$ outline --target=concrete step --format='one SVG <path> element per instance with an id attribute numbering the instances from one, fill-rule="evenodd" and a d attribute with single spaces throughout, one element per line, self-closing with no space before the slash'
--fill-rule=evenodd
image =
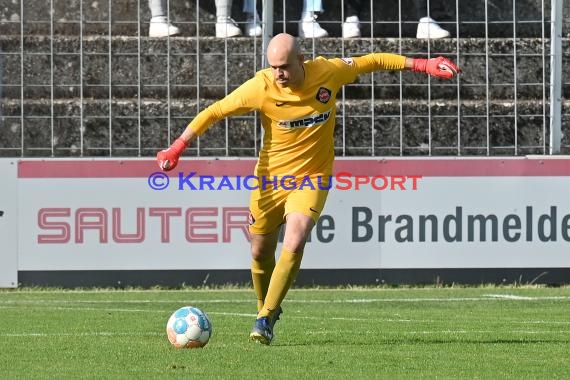
<path id="1" fill-rule="evenodd" d="M 385 156 L 412 155 L 495 155 L 544 154 L 548 141 L 548 106 L 532 100 L 520 101 L 516 103 L 504 101 L 460 101 L 439 99 L 430 102 L 413 100 L 396 101 L 392 100 L 349 100 L 337 103 L 337 129 L 335 133 L 336 154 L 340 156 L 367 155 Z M 84 99 L 83 105 L 76 99 L 60 99 L 53 102 L 42 100 L 26 100 L 24 106 L 18 100 L 6 100 L 1 103 L 4 131 L 0 136 L 0 156 L 82 156 L 152 156 L 180 134 L 197 112 L 211 103 L 209 99 L 199 101 L 188 99 L 175 100 L 168 104 L 164 101 L 146 100 L 139 103 L 133 100 L 114 100 L 110 103 L 104 100 Z M 256 156 L 261 145 L 259 139 L 261 135 L 258 117 L 254 113 L 227 119 L 214 125 L 186 154 L 190 156 Z M 570 154 L 570 101 L 565 100 L 563 106 L 562 154 Z"/>
<path id="2" fill-rule="evenodd" d="M 50 17 L 50 3 L 42 0 L 26 0 L 22 6 L 21 1 L 5 1 L 0 10 L 0 26 L 5 34 L 20 34 L 22 16 L 24 21 L 23 28 L 25 34 L 50 34 L 52 30 L 56 34 L 79 35 L 81 29 L 85 35 L 104 34 L 135 36 L 140 32 L 144 36 L 148 35 L 148 25 L 150 14 L 147 0 L 134 1 L 130 0 L 98 1 L 87 2 L 80 0 L 53 1 L 53 23 Z M 541 20 L 550 21 L 550 0 L 528 0 L 501 1 L 472 0 L 459 2 L 451 1 L 431 1 L 430 15 L 442 23 L 455 36 L 464 38 L 485 36 L 511 38 L 515 33 L 520 37 L 538 37 L 542 35 Z M 400 6 L 398 1 L 382 2 L 373 2 L 372 11 L 364 8 L 361 18 L 363 22 L 363 35 L 378 37 L 414 37 L 418 18 L 426 15 L 418 13 L 413 0 L 402 0 Z M 180 27 L 184 36 L 194 36 L 198 33 L 203 36 L 214 36 L 215 9 L 214 1 L 171 1 L 169 9 L 172 21 Z M 274 1 L 274 28 L 275 33 L 283 31 L 296 34 L 302 5 L 302 1 Z M 340 23 L 343 17 L 340 1 L 324 3 L 325 11 L 319 16 L 319 21 L 329 32 L 330 36 L 340 36 Z M 240 1 L 233 5 L 233 16 L 239 23 L 244 21 Z M 570 15 L 570 3 L 565 1 L 563 14 Z M 564 33 L 568 36 L 570 19 L 565 18 Z M 261 0 L 257 0 L 258 8 L 261 12 Z M 547 35 L 551 31 L 548 26 L 544 28 Z M 82 26 L 78 20 L 83 20 Z"/>
<path id="3" fill-rule="evenodd" d="M 53 38 L 33 35 L 24 37 L 0 35 L 3 96 L 9 98 L 21 98 L 23 85 L 23 97 L 27 99 L 79 97 L 82 90 L 83 97 L 102 99 L 139 97 L 161 99 L 195 98 L 199 97 L 217 99 L 241 84 L 263 66 L 261 41 L 247 38 L 225 40 L 208 37 L 175 37 L 168 40 L 164 39 L 125 37 L 91 36 L 81 39 L 74 36 L 57 36 Z M 508 39 L 498 38 L 485 40 L 477 38 L 449 39 L 428 42 L 412 38 L 404 39 L 352 39 L 325 38 L 313 41 L 303 39 L 302 46 L 308 57 L 319 55 L 327 57 L 357 56 L 371 51 L 398 52 L 408 56 L 445 55 L 457 61 L 464 71 L 459 79 L 459 95 L 464 99 L 513 99 L 517 97 L 521 99 L 542 99 L 543 79 L 549 80 L 549 42 L 538 38 Z M 401 80 L 399 75 L 385 72 L 373 73 L 375 86 L 371 86 L 371 74 L 361 76 L 356 83 L 345 87 L 348 98 L 371 98 L 373 89 L 376 98 L 399 99 L 401 83 L 404 98 L 426 99 L 428 95 L 427 83 L 431 85 L 431 97 L 444 98 L 457 97 L 457 80 L 445 81 L 410 72 L 403 72 Z M 563 51 L 570 51 L 570 38 L 563 38 Z M 563 77 L 570 77 L 570 64 L 563 64 Z M 564 82 L 563 93 L 566 98 L 570 92 L 570 82 Z"/>

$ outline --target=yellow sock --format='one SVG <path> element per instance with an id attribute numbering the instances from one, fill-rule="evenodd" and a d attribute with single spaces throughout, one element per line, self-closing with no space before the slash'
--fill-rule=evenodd
<path id="1" fill-rule="evenodd" d="M 275 256 L 271 255 L 271 256 L 264 260 L 252 260 L 251 267 L 252 280 L 254 291 L 256 295 L 257 299 L 257 308 L 258 312 L 262 309 L 265 299 L 269 285 L 272 274 L 275 267 Z"/>
<path id="2" fill-rule="evenodd" d="M 258 318 L 270 316 L 280 305 L 297 275 L 300 268 L 303 252 L 295 253 L 283 249 L 271 277 L 264 304 L 261 310 L 258 314 Z"/>

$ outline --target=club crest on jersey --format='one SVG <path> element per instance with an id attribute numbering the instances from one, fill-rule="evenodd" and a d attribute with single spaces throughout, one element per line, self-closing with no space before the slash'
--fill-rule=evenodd
<path id="1" fill-rule="evenodd" d="M 330 100 L 331 96 L 331 92 L 329 89 L 322 87 L 320 87 L 317 93 L 316 98 L 318 101 L 324 104 L 325 104 Z"/>

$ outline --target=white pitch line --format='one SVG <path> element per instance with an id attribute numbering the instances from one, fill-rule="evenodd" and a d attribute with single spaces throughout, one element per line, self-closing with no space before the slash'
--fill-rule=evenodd
<path id="1" fill-rule="evenodd" d="M 494 299 L 515 300 L 531 301 L 552 300 L 565 300 L 570 299 L 570 297 L 566 296 L 551 296 L 539 297 L 527 296 L 523 296 L 508 294 L 487 294 L 483 296 Z"/>
<path id="2" fill-rule="evenodd" d="M 438 331 L 435 330 L 431 331 L 412 331 L 402 332 L 405 334 L 422 334 L 426 335 L 431 334 L 497 334 L 497 331 L 489 330 L 440 330 Z M 540 331 L 532 330 L 510 330 L 506 331 L 501 329 L 500 333 L 517 334 L 559 334 L 561 331 L 552 331 L 544 330 Z"/>
<path id="3" fill-rule="evenodd" d="M 68 310 L 75 311 L 79 310 L 86 311 L 104 312 L 125 313 L 158 313 L 166 315 L 172 311 L 170 310 L 134 309 L 124 308 L 120 309 L 110 308 L 78 307 L 47 306 L 43 309 L 56 310 Z M 355 317 L 328 317 L 327 319 L 331 320 L 355 322 L 411 323 L 442 323 L 438 320 L 385 318 Z M 527 321 L 515 321 L 509 321 L 509 323 L 524 325 L 570 325 L 570 321 L 547 321 L 543 320 Z M 207 314 L 210 315 L 251 318 L 255 318 L 257 314 L 253 313 L 219 312 L 221 311 L 208 311 Z M 322 317 L 304 316 L 287 313 L 287 319 L 306 320 L 322 320 Z M 7 306 L 10 308 L 16 308 L 16 306 Z"/>
<path id="4" fill-rule="evenodd" d="M 242 288 L 221 288 L 203 289 L 199 288 L 177 289 L 157 289 L 153 288 L 145 289 L 116 289 L 112 288 L 90 289 L 60 289 L 56 288 L 34 289 L 30 288 L 8 289 L 9 290 L 0 289 L 0 294 L 15 294 L 19 295 L 32 294 L 65 294 L 69 295 L 76 294 L 123 294 L 127 293 L 132 294 L 175 294 L 204 293 L 247 293 L 252 291 L 252 289 Z M 363 287 L 361 288 L 340 289 L 322 288 L 295 288 L 290 290 L 291 294 L 298 293 L 326 293 L 331 292 L 358 293 L 367 292 L 396 293 L 402 291 L 399 289 L 376 289 Z M 416 292 L 430 292 L 437 289 L 427 287 L 415 289 Z M 570 289 L 570 286 L 565 286 L 560 289 Z M 535 287 L 530 287 L 531 292 Z"/>
<path id="5" fill-rule="evenodd" d="M 68 310 L 75 311 L 79 310 L 86 311 L 125 313 L 154 313 L 169 314 L 171 310 L 134 309 L 125 308 L 121 309 L 107 308 L 81 307 L 68 307 L 48 306 L 43 309 L 56 310 Z M 381 318 L 359 317 L 328 317 L 329 320 L 348 321 L 358 322 L 360 321 L 369 322 L 402 323 L 439 323 L 443 321 L 435 320 L 425 320 Z M 258 315 L 255 313 L 242 313 L 230 312 L 208 311 L 207 315 L 213 315 L 237 317 L 254 318 Z M 537 321 L 512 321 L 509 323 L 524 324 L 545 325 L 549 324 L 554 325 L 563 325 L 570 324 L 570 321 L 547 321 L 539 320 Z M 322 317 L 302 316 L 288 313 L 286 318 L 302 320 L 322 320 Z M 13 305 L 9 307 L 15 308 Z"/>
<path id="6" fill-rule="evenodd" d="M 69 333 L 65 332 L 57 333 L 39 333 L 35 332 L 21 333 L 0 333 L 0 337 L 11 338 L 34 337 L 100 337 L 131 336 L 159 336 L 166 335 L 161 332 L 131 333 L 122 333 L 103 331 L 101 332 L 81 332 Z M 388 335 L 450 335 L 485 334 L 493 334 L 494 338 L 497 331 L 489 330 L 422 330 L 418 331 L 385 331 L 381 334 Z M 514 334 L 527 334 L 531 335 L 546 334 L 564 334 L 568 331 L 556 331 L 516 330 L 501 330 L 501 333 Z M 307 332 L 308 335 L 319 335 L 328 334 L 327 331 L 312 330 Z"/>
<path id="7" fill-rule="evenodd" d="M 565 325 L 570 324 L 570 321 L 549 321 L 539 320 L 537 321 L 514 321 L 511 323 L 526 324 L 554 324 Z"/>
<path id="8" fill-rule="evenodd" d="M 111 312 L 116 313 L 158 313 L 166 315 L 172 311 L 170 310 L 137 309 L 121 308 L 123 309 L 108 308 L 80 307 L 44 306 L 44 309 L 49 310 L 93 311 L 107 313 Z M 441 323 L 442 321 L 436 320 L 414 319 L 390 318 L 353 317 L 352 317 L 329 317 L 326 319 L 330 320 L 356 322 L 396 323 Z M 532 325 L 569 325 L 570 321 L 546 321 L 542 320 L 530 321 L 517 321 L 515 320 L 508 323 L 523 325 L 527 324 Z M 255 318 L 257 314 L 253 313 L 242 313 L 214 311 L 208 311 L 207 314 L 212 316 L 216 315 L 223 316 L 251 318 Z M 296 315 L 291 313 L 287 313 L 287 319 L 306 320 L 322 320 L 322 316 L 316 316 Z M 8 306 L 8 308 L 16 308 L 16 306 Z"/>
<path id="9" fill-rule="evenodd" d="M 253 297 L 249 300 L 234 300 L 236 299 L 229 300 L 225 299 L 221 300 L 200 300 L 196 299 L 192 300 L 135 300 L 134 299 L 128 300 L 44 300 L 36 299 L 38 300 L 0 300 L 0 304 L 35 304 L 33 303 L 42 304 L 60 303 L 63 304 L 162 304 L 185 303 L 209 303 L 213 304 L 218 303 L 254 303 L 255 299 Z"/>
<path id="10" fill-rule="evenodd" d="M 256 318 L 258 314 L 254 313 L 243 313 L 223 312 L 206 312 L 207 315 L 215 315 L 228 316 L 239 317 Z"/>
<path id="11" fill-rule="evenodd" d="M 131 309 L 127 308 L 121 309 L 104 308 L 82 307 L 68 307 L 48 306 L 43 308 L 46 310 L 70 310 L 75 311 L 79 310 L 84 311 L 94 311 L 106 313 L 111 312 L 115 312 L 158 313 L 167 314 L 172 311 L 168 310 Z M 329 317 L 328 320 L 355 321 L 364 321 L 387 322 L 404 322 L 409 323 L 413 322 L 418 323 L 433 323 L 438 322 L 433 320 L 422 320 L 400 319 L 372 318 L 368 317 L 364 318 L 354 317 Z M 205 314 L 211 315 L 215 315 L 237 317 L 255 318 L 258 314 L 254 313 L 245 313 L 225 312 L 209 311 Z M 287 317 L 291 319 L 314 320 L 322 320 L 322 317 L 300 316 L 293 315 L 289 313 Z M 14 306 L 10 306 L 8 307 L 15 308 Z"/>
<path id="12" fill-rule="evenodd" d="M 519 300 L 533 300 L 534 297 L 522 296 L 513 295 L 507 294 L 489 294 L 484 296 L 498 299 Z"/>
<path id="13" fill-rule="evenodd" d="M 7 337 L 72 337 L 87 337 L 98 336 L 102 337 L 125 336 L 159 336 L 164 334 L 158 332 L 136 333 L 128 333 L 106 332 L 86 332 L 64 333 L 65 332 L 57 333 L 37 333 L 32 332 L 28 333 L 0 333 L 0 336 Z"/>
<path id="14" fill-rule="evenodd" d="M 533 297 L 511 295 L 489 294 L 478 297 L 457 297 L 435 298 L 374 298 L 352 299 L 336 299 L 332 300 L 316 299 L 310 299 L 304 300 L 291 298 L 287 299 L 286 303 L 317 304 L 322 304 L 324 303 L 333 304 L 337 303 L 344 304 L 378 303 L 389 302 L 462 302 L 503 300 L 516 301 L 535 301 L 552 300 L 559 301 L 570 300 L 570 296 L 555 296 Z M 9 300 L 0 300 L 0 304 L 8 305 L 27 304 L 129 304 L 171 304 L 176 303 L 199 304 L 216 304 L 227 303 L 231 304 L 242 303 L 249 303 L 254 302 L 253 298 L 249 300 L 231 299 L 216 299 L 218 300 L 204 299 L 168 300 L 131 299 L 127 300 L 32 300 L 23 300 L 19 299 Z"/>

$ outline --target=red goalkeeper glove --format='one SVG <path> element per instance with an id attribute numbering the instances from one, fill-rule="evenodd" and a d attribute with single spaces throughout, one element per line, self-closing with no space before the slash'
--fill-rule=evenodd
<path id="1" fill-rule="evenodd" d="M 184 140 L 178 137 L 172 144 L 169 148 L 158 152 L 157 155 L 157 161 L 158 165 L 162 170 L 167 171 L 174 169 L 177 165 L 179 159 L 181 155 L 188 145 L 188 143 Z"/>
<path id="2" fill-rule="evenodd" d="M 457 75 L 461 71 L 454 62 L 444 57 L 440 56 L 435 58 L 428 59 L 420 58 L 414 58 L 412 71 L 420 72 L 424 72 L 430 75 L 435 76 L 441 78 L 450 79 Z"/>

